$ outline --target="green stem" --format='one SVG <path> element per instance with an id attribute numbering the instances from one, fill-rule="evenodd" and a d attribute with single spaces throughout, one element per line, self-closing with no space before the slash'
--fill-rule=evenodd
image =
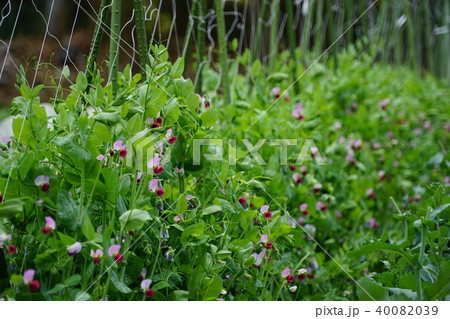
<path id="1" fill-rule="evenodd" d="M 187 66 L 189 63 L 190 58 L 191 48 L 193 37 L 193 32 L 195 21 L 194 22 L 194 17 L 196 17 L 198 13 L 198 2 L 197 0 L 193 0 L 193 1 L 189 17 L 189 21 L 187 26 L 186 31 L 183 48 L 182 55 L 183 58 L 185 63 L 184 64 L 183 76 L 185 76 L 187 68 Z"/>
<path id="2" fill-rule="evenodd" d="M 201 95 L 203 92 L 202 85 L 203 87 L 203 71 L 202 73 L 203 66 L 205 46 L 206 37 L 205 28 L 206 2 L 206 0 L 198 0 L 198 5 L 199 19 L 197 27 L 197 61 L 198 67 L 196 73 L 197 73 L 196 78 L 197 78 L 195 91 Z"/>
<path id="3" fill-rule="evenodd" d="M 110 281 L 111 279 L 112 269 L 109 269 L 107 278 L 104 288 L 102 297 L 104 301 L 106 298 L 108 293 Z"/>
<path id="4" fill-rule="evenodd" d="M 224 105 L 229 105 L 231 101 L 230 90 L 230 86 L 228 72 L 227 47 L 225 27 L 224 11 L 222 6 L 223 2 L 222 0 L 215 0 L 215 5 L 217 24 L 218 45 L 219 55 L 219 59 L 221 64 L 222 80 L 222 85 L 224 101 Z"/>
<path id="5" fill-rule="evenodd" d="M 117 82 L 119 58 L 120 29 L 121 9 L 121 0 L 113 0 L 112 8 L 111 21 L 111 26 L 110 49 L 109 55 L 110 61 L 109 63 L 110 81 L 112 84 L 113 91 L 113 95 L 116 96 L 117 90 Z"/>
<path id="6" fill-rule="evenodd" d="M 108 16 L 110 7 L 106 5 L 111 0 L 102 0 L 99 10 L 99 14 L 97 19 L 91 44 L 90 50 L 87 61 L 87 79 L 89 84 L 91 83 L 93 78 L 95 74 L 95 68 L 98 56 L 99 49 L 101 44 L 104 32 L 104 28 L 106 25 L 106 20 Z M 89 90 L 90 86 L 86 89 Z"/>
<path id="7" fill-rule="evenodd" d="M 133 3 L 134 4 L 135 16 L 136 29 L 138 46 L 140 66 L 141 66 L 141 73 L 145 81 L 146 75 L 146 66 L 148 63 L 148 43 L 146 31 L 145 19 L 145 15 L 143 7 L 143 0 L 134 0 Z"/>
<path id="8" fill-rule="evenodd" d="M 265 18 L 269 5 L 269 1 L 267 0 L 263 0 L 263 1 L 260 13 L 258 20 L 258 23 L 255 37 L 253 45 L 251 60 L 253 62 L 257 57 L 260 49 L 262 32 L 263 32 Z"/>
<path id="9" fill-rule="evenodd" d="M 274 0 L 271 5 L 271 16 L 270 41 L 270 46 L 269 69 L 270 72 L 274 72 L 275 68 L 275 64 L 277 59 L 278 45 L 277 45 L 279 26 L 280 3 L 280 0 Z"/>
<path id="10" fill-rule="evenodd" d="M 295 50 L 296 48 L 295 38 L 294 21 L 294 10 L 292 0 L 285 0 L 286 9 L 287 13 L 287 28 L 288 38 L 290 50 L 292 70 L 292 83 L 296 82 L 297 78 L 297 66 Z M 294 84 L 294 90 L 297 95 L 299 92 L 299 88 L 298 84 Z"/>

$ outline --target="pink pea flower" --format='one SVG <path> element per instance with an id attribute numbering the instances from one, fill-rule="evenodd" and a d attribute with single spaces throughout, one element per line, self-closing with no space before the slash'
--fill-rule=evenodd
<path id="1" fill-rule="evenodd" d="M 179 214 L 181 215 L 177 215 L 174 217 L 174 221 L 177 223 L 181 223 L 182 220 L 184 220 L 184 218 L 183 214 Z"/>
<path id="2" fill-rule="evenodd" d="M 280 96 L 281 88 L 279 87 L 274 87 L 274 89 L 273 87 L 271 91 L 272 95 L 274 95 L 277 100 Z"/>
<path id="3" fill-rule="evenodd" d="M 149 288 L 152 282 L 152 280 L 150 279 L 146 279 L 142 281 L 140 286 L 144 293 L 146 298 L 152 298 L 154 295 L 154 290 Z"/>
<path id="4" fill-rule="evenodd" d="M 50 234 L 51 231 L 56 229 L 56 224 L 52 217 L 48 216 L 46 217 L 45 218 L 46 224 L 42 230 L 42 232 L 45 236 L 46 235 Z"/>
<path id="5" fill-rule="evenodd" d="M 255 267 L 259 267 L 261 264 L 264 257 L 266 253 L 266 251 L 264 248 L 259 254 L 255 253 L 251 254 L 252 255 L 250 256 L 255 258 L 255 262 L 254 265 Z"/>
<path id="6" fill-rule="evenodd" d="M 268 212 L 269 208 L 269 205 L 263 205 L 260 210 L 260 211 L 264 216 L 265 219 L 270 219 L 272 216 L 272 214 L 269 210 Z"/>
<path id="7" fill-rule="evenodd" d="M 384 100 L 380 101 L 380 106 L 383 111 L 385 111 L 387 107 L 390 102 L 390 99 L 389 98 L 385 98 L 387 99 L 382 99 Z"/>
<path id="8" fill-rule="evenodd" d="M 141 183 L 143 174 L 142 172 L 138 172 L 137 176 L 137 180 L 136 181 L 138 184 Z"/>
<path id="9" fill-rule="evenodd" d="M 302 179 L 299 175 L 299 173 L 294 173 L 292 176 L 293 180 L 298 184 L 302 183 Z"/>
<path id="10" fill-rule="evenodd" d="M 368 188 L 370 189 L 367 189 L 365 193 L 366 193 L 366 197 L 367 196 L 371 199 L 375 198 L 374 189 L 372 188 Z"/>
<path id="11" fill-rule="evenodd" d="M 121 246 L 119 245 L 111 245 L 108 249 L 108 255 L 112 257 L 117 263 L 122 262 L 124 258 L 122 254 L 119 253 Z"/>
<path id="12" fill-rule="evenodd" d="M 35 271 L 34 269 L 30 269 L 25 271 L 23 276 L 24 284 L 28 286 L 28 287 L 31 292 L 39 290 L 40 286 L 40 284 L 38 281 L 32 280 L 34 279 Z"/>
<path id="13" fill-rule="evenodd" d="M 340 130 L 342 127 L 342 123 L 340 122 L 336 122 L 334 123 L 334 127 L 336 130 Z"/>
<path id="14" fill-rule="evenodd" d="M 414 135 L 416 135 L 416 136 L 421 134 L 422 132 L 423 131 L 419 128 L 415 128 L 413 131 Z"/>
<path id="15" fill-rule="evenodd" d="M 152 179 L 149 183 L 149 189 L 151 192 L 155 192 L 157 188 L 158 184 L 158 179 Z"/>
<path id="16" fill-rule="evenodd" d="M 379 225 L 373 217 L 369 222 L 370 227 L 374 229 L 376 229 L 380 226 Z"/>
<path id="17" fill-rule="evenodd" d="M 318 183 L 316 183 L 313 187 L 313 192 L 316 193 L 320 192 L 322 188 L 322 184 Z"/>
<path id="18" fill-rule="evenodd" d="M 175 174 L 184 174 L 184 169 L 182 168 L 178 169 L 180 168 L 175 168 L 173 172 Z"/>
<path id="19" fill-rule="evenodd" d="M 385 171 L 383 170 L 379 170 L 377 174 L 378 174 L 379 180 L 381 183 L 385 178 Z"/>
<path id="20" fill-rule="evenodd" d="M 295 108 L 292 112 L 292 116 L 297 119 L 299 120 L 303 120 L 304 118 L 303 114 L 302 113 L 303 109 L 303 105 L 301 103 L 297 103 L 295 106 Z"/>
<path id="21" fill-rule="evenodd" d="M 307 210 L 308 204 L 304 203 L 302 204 L 301 204 L 299 208 L 303 215 L 305 216 L 309 214 L 309 211 Z"/>
<path id="22" fill-rule="evenodd" d="M 122 140 L 118 140 L 114 142 L 113 145 L 114 150 L 119 151 L 123 148 L 123 142 Z"/>
<path id="23" fill-rule="evenodd" d="M 47 192 L 48 191 L 50 186 L 49 181 L 50 183 L 50 177 L 45 175 L 41 175 L 37 177 L 36 177 L 34 182 L 36 186 L 41 187 L 41 189 L 43 192 Z"/>
<path id="24" fill-rule="evenodd" d="M 320 201 L 318 202 L 317 202 L 315 206 L 316 210 L 316 211 L 323 210 L 321 211 L 325 211 L 329 208 Z"/>
<path id="25" fill-rule="evenodd" d="M 150 170 L 151 169 L 155 167 L 159 164 L 161 160 L 158 153 L 156 153 L 154 158 L 150 159 L 147 164 L 147 166 Z"/>
<path id="26" fill-rule="evenodd" d="M 307 175 L 308 171 L 307 173 L 307 167 L 305 166 L 301 166 L 300 168 L 300 172 L 301 172 L 303 176 Z"/>
<path id="27" fill-rule="evenodd" d="M 432 128 L 431 122 L 429 121 L 425 121 L 423 125 L 423 127 L 427 130 L 431 130 Z"/>
<path id="28" fill-rule="evenodd" d="M 0 248 L 2 248 L 8 244 L 12 239 L 12 235 L 10 234 L 0 234 Z"/>
<path id="29" fill-rule="evenodd" d="M 93 258 L 94 264 L 100 264 L 101 260 L 102 256 L 103 258 L 103 253 L 102 249 L 98 249 L 95 251 L 91 249 L 90 254 L 91 257 Z"/>
<path id="30" fill-rule="evenodd" d="M 282 270 L 281 275 L 282 278 L 285 278 L 290 274 L 291 270 L 290 268 L 286 268 Z"/>
<path id="31" fill-rule="evenodd" d="M 267 243 L 268 241 L 268 235 L 266 234 L 265 234 L 261 235 L 261 237 L 260 242 L 263 243 Z"/>
<path id="32" fill-rule="evenodd" d="M 74 244 L 67 248 L 67 251 L 69 256 L 73 256 L 81 252 L 82 248 L 82 247 L 81 243 L 77 241 Z"/>

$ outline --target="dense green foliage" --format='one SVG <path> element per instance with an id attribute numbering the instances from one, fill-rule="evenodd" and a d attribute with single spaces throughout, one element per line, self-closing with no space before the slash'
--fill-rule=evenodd
<path id="1" fill-rule="evenodd" d="M 203 98 L 196 96 L 192 82 L 181 77 L 184 67 L 182 59 L 170 64 L 166 48 L 152 48 L 145 80 L 126 69 L 117 78 L 117 93 L 96 76 L 88 93 L 86 75 L 79 73 L 66 98 L 55 100 L 56 115 L 49 117 L 39 101 L 39 86 L 31 90 L 23 76 L 19 78 L 20 95 L 12 103 L 14 139 L 2 140 L 0 188 L 3 202 L 0 206 L 0 252 L 7 260 L 0 262 L 8 277 L 0 279 L 0 296 L 5 299 L 31 300 L 144 300 L 272 300 L 443 300 L 449 295 L 448 226 L 448 112 L 450 97 L 446 85 L 428 76 L 421 79 L 409 70 L 374 64 L 369 56 L 358 57 L 352 47 L 327 64 L 316 63 L 298 82 L 300 94 L 290 90 L 290 53 L 284 51 L 274 62 L 277 73 L 267 74 L 257 59 L 243 76 L 237 70 L 247 68 L 250 52 L 238 57 L 230 66 L 231 104 L 225 105 L 221 96 L 216 93 L 220 77 L 212 68 L 204 68 Z M 194 165 L 194 144 L 199 140 L 223 140 L 224 160 L 213 161 L 202 155 L 200 165 Z M 287 164 L 282 157 L 279 146 L 272 145 L 277 138 L 298 141 L 298 146 L 287 146 Z M 261 145 L 259 153 L 266 164 L 256 162 L 243 143 L 245 138 L 253 145 Z M 155 156 L 140 152 L 143 144 L 160 155 L 162 171 Z M 303 142 L 311 143 L 307 150 L 304 163 L 297 162 Z M 202 153 L 217 154 L 217 147 L 211 145 L 202 147 Z M 237 154 L 237 163 L 229 163 L 229 154 Z"/>

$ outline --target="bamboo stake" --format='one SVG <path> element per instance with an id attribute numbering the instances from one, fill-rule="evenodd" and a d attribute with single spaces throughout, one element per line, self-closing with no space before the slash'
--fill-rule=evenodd
<path id="1" fill-rule="evenodd" d="M 198 2 L 197 0 L 193 0 L 193 1 L 189 17 L 189 21 L 187 26 L 186 31 L 183 47 L 182 56 L 184 60 L 184 65 L 183 76 L 185 76 L 189 59 L 190 55 L 193 36 L 193 31 L 195 22 L 194 18 L 196 17 L 198 9 Z"/>
<path id="2" fill-rule="evenodd" d="M 204 56 L 206 36 L 205 29 L 205 23 L 206 7 L 207 3 L 206 0 L 199 0 L 198 4 L 199 20 L 197 27 L 197 65 L 198 63 L 196 79 L 197 77 L 196 87 L 196 91 L 200 94 L 204 93 L 202 87 L 203 85 L 203 71 L 202 73 L 203 68 Z"/>
<path id="3" fill-rule="evenodd" d="M 297 67 L 295 51 L 296 47 L 294 31 L 294 10 L 292 0 L 285 0 L 285 2 L 288 20 L 287 18 L 287 28 L 288 38 L 290 50 L 292 70 L 292 81 L 296 83 L 298 71 L 297 73 Z M 294 90 L 297 95 L 299 92 L 299 87 L 298 85 L 294 85 Z"/>
<path id="4" fill-rule="evenodd" d="M 272 2 L 271 9 L 271 16 L 272 22 L 271 20 L 270 37 L 270 49 L 269 66 L 269 70 L 270 72 L 274 72 L 275 68 L 275 63 L 277 58 L 278 46 L 278 34 L 279 24 L 280 4 L 280 0 L 275 0 Z"/>
<path id="5" fill-rule="evenodd" d="M 98 18 L 97 19 L 91 44 L 89 54 L 87 60 L 87 80 L 90 85 L 95 74 L 96 63 L 97 61 L 99 49 L 101 44 L 104 32 L 104 26 L 106 26 L 106 22 L 109 12 L 109 6 L 106 5 L 111 1 L 109 0 L 102 0 L 100 5 Z M 89 90 L 90 86 L 86 89 Z"/>
<path id="6" fill-rule="evenodd" d="M 144 81 L 146 77 L 146 66 L 148 63 L 148 44 L 146 32 L 145 19 L 145 15 L 143 7 L 143 0 L 134 0 L 135 19 L 138 45 L 139 59 L 141 67 L 141 73 Z"/>
<path id="7" fill-rule="evenodd" d="M 112 10 L 111 17 L 111 29 L 110 50 L 109 59 L 110 57 L 109 67 L 110 76 L 110 81 L 112 84 L 114 97 L 116 95 L 117 89 L 117 77 L 118 73 L 119 53 L 120 31 L 121 4 L 121 0 L 113 0 Z"/>
<path id="8" fill-rule="evenodd" d="M 222 0 L 215 0 L 215 5 L 217 24 L 218 45 L 219 53 L 219 57 L 221 65 L 223 94 L 224 98 L 224 104 L 229 105 L 231 100 L 230 93 L 230 86 L 228 72 L 227 49 L 224 13 Z"/>

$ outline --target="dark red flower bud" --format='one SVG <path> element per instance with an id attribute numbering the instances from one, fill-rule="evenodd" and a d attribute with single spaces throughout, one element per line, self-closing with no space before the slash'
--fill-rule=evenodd
<path id="1" fill-rule="evenodd" d="M 170 144 L 176 143 L 175 142 L 177 139 L 177 137 L 175 136 L 171 136 L 168 141 L 169 145 Z"/>
<path id="2" fill-rule="evenodd" d="M 114 260 L 118 263 L 122 262 L 124 258 L 122 254 L 118 253 L 119 254 L 114 255 Z"/>
<path id="3" fill-rule="evenodd" d="M 101 263 L 101 259 L 99 257 L 95 257 L 93 258 L 94 264 L 100 264 Z"/>
<path id="4" fill-rule="evenodd" d="M 264 214 L 264 218 L 269 219 L 272 217 L 272 213 L 271 212 L 267 212 Z"/>
<path id="5" fill-rule="evenodd" d="M 154 295 L 154 290 L 152 289 L 148 289 L 145 294 L 146 298 L 152 298 Z"/>
<path id="6" fill-rule="evenodd" d="M 314 279 L 315 275 L 312 273 L 310 274 L 309 274 L 308 278 L 310 279 Z"/>
<path id="7" fill-rule="evenodd" d="M 273 246 L 273 243 L 271 242 L 267 242 L 266 245 L 266 249 L 270 250 Z"/>
<path id="8" fill-rule="evenodd" d="M 304 280 L 306 277 L 306 275 L 302 273 L 303 274 L 298 275 L 297 279 L 298 278 L 300 280 Z"/>
<path id="9" fill-rule="evenodd" d="M 160 126 L 157 122 L 153 122 L 155 123 L 152 123 L 151 128 L 158 128 Z"/>
<path id="10" fill-rule="evenodd" d="M 240 197 L 238 200 L 241 205 L 244 205 L 246 203 L 247 199 L 244 197 Z"/>
<path id="11" fill-rule="evenodd" d="M 40 283 L 37 281 L 31 281 L 29 284 L 29 289 L 31 292 L 39 290 L 40 286 Z"/>
<path id="12" fill-rule="evenodd" d="M 154 168 L 154 173 L 157 174 L 161 174 L 163 171 L 163 167 L 160 165 L 156 166 Z"/>
<path id="13" fill-rule="evenodd" d="M 300 114 L 298 118 L 298 120 L 303 120 L 304 119 L 304 115 L 302 114 Z"/>
<path id="14" fill-rule="evenodd" d="M 0 203 L 3 202 L 3 197 L 4 196 L 0 195 Z"/>
<path id="15" fill-rule="evenodd" d="M 309 214 L 309 211 L 307 210 L 305 210 L 301 213 L 305 216 Z"/>
<path id="16" fill-rule="evenodd" d="M 111 150 L 109 153 L 112 158 L 114 155 L 114 151 Z"/>
<path id="17" fill-rule="evenodd" d="M 163 189 L 162 188 L 158 188 L 156 191 L 156 194 L 158 197 L 162 197 L 164 194 L 165 193 Z"/>
<path id="18" fill-rule="evenodd" d="M 291 171 L 295 171 L 296 169 L 295 165 L 291 165 L 290 168 Z"/>
<path id="19" fill-rule="evenodd" d="M 13 254 L 17 252 L 17 248 L 13 245 L 9 245 L 8 248 L 7 254 Z"/>
<path id="20" fill-rule="evenodd" d="M 42 233 L 45 235 L 46 235 L 50 234 L 51 230 L 52 229 L 48 226 L 46 226 L 42 229 Z"/>
<path id="21" fill-rule="evenodd" d="M 300 176 L 299 179 L 298 177 L 296 181 L 297 183 L 298 184 L 302 183 L 302 179 Z"/>
<path id="22" fill-rule="evenodd" d="M 128 152 L 127 149 L 121 149 L 119 154 L 120 158 L 122 158 L 126 156 Z"/>
<path id="23" fill-rule="evenodd" d="M 323 205 L 321 208 L 322 211 L 325 211 L 329 208 L 325 205 Z"/>
<path id="24" fill-rule="evenodd" d="M 156 120 L 156 121 L 158 124 L 162 124 L 163 120 L 161 117 L 158 117 Z"/>
<path id="25" fill-rule="evenodd" d="M 206 102 L 205 104 L 205 108 L 210 108 L 210 102 Z"/>
<path id="26" fill-rule="evenodd" d="M 287 275 L 286 279 L 288 283 L 292 283 L 295 279 L 296 278 L 292 275 L 291 274 Z"/>
<path id="27" fill-rule="evenodd" d="M 41 188 L 43 192 L 47 192 L 48 191 L 50 186 L 49 183 L 46 183 L 42 184 Z"/>

